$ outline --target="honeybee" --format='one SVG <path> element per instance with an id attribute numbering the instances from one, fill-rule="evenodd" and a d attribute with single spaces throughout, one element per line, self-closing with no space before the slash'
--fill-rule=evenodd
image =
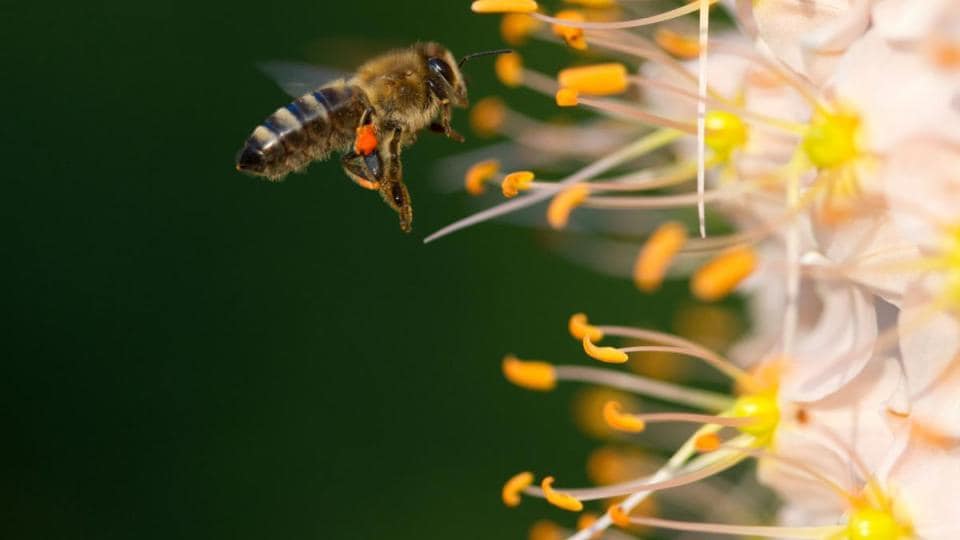
<path id="1" fill-rule="evenodd" d="M 237 170 L 277 181 L 292 172 L 302 171 L 310 162 L 326 159 L 334 150 L 341 152 L 340 162 L 347 176 L 361 187 L 378 192 L 387 205 L 398 213 L 401 230 L 411 232 L 413 215 L 410 197 L 402 176 L 401 150 L 416 141 L 417 133 L 426 127 L 460 143 L 464 138 L 451 127 L 452 107 L 464 108 L 468 105 L 467 88 L 460 69 L 467 60 L 478 56 L 512 52 L 508 50 L 490 51 L 469 55 L 456 62 L 451 52 L 438 43 L 428 42 L 388 52 L 372 59 L 359 67 L 355 74 L 322 84 L 310 84 L 304 74 L 294 75 L 289 67 L 267 68 L 282 84 L 296 96 L 301 89 L 306 91 L 291 103 L 278 109 L 253 131 L 236 156 Z"/>

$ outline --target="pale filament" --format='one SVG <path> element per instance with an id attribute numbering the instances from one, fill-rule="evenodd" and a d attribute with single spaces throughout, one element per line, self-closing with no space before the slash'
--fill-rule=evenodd
<path id="1" fill-rule="evenodd" d="M 696 205 L 700 198 L 698 193 L 694 192 L 686 194 L 642 197 L 606 196 L 591 196 L 585 200 L 582 206 L 587 207 L 609 209 L 651 209 L 682 208 Z M 722 189 L 709 190 L 703 194 L 703 200 L 714 201 L 739 195 L 738 190 Z"/>
<path id="2" fill-rule="evenodd" d="M 632 517 L 630 523 L 652 527 L 695 532 L 743 536 L 748 537 L 779 538 L 802 539 L 823 540 L 846 530 L 846 526 L 831 525 L 808 527 L 747 526 L 715 523 L 704 523 L 670 520 L 658 518 Z"/>
<path id="3" fill-rule="evenodd" d="M 617 118 L 625 118 L 639 121 L 656 126 L 678 130 L 690 134 L 696 134 L 696 125 L 690 123 L 667 118 L 640 109 L 615 100 L 580 97 L 579 103 Z"/>
<path id="4" fill-rule="evenodd" d="M 529 15 L 545 22 L 574 28 L 604 30 L 633 28 L 651 25 L 677 18 L 695 12 L 699 10 L 702 0 L 695 0 L 683 6 L 653 16 L 624 21 L 606 22 L 573 21 L 549 16 L 544 14 L 535 12 Z M 712 4 L 718 0 L 707 0 Z"/>
<path id="5" fill-rule="evenodd" d="M 733 400 L 727 396 L 707 391 L 694 389 L 657 380 L 612 370 L 582 366 L 556 366 L 555 371 L 557 379 L 562 380 L 596 384 L 695 408 L 708 411 L 719 412 L 729 409 L 733 405 Z"/>

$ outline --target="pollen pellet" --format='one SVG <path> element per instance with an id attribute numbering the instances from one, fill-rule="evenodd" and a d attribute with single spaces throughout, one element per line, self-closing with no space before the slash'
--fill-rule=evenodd
<path id="1" fill-rule="evenodd" d="M 605 422 L 611 427 L 617 430 L 626 432 L 635 433 L 641 432 L 645 430 L 646 424 L 643 419 L 636 417 L 637 416 L 622 413 L 620 403 L 616 401 L 609 401 L 604 405 L 603 412 L 603 417 Z"/>
<path id="2" fill-rule="evenodd" d="M 633 274 L 635 284 L 640 289 L 647 292 L 655 291 L 661 284 L 668 268 L 676 255 L 686 242 L 687 236 L 686 229 L 682 224 L 675 222 L 667 222 L 662 225 L 652 234 L 639 253 L 634 265 Z"/>
<path id="3" fill-rule="evenodd" d="M 508 13 L 502 18 L 500 28 L 501 36 L 506 43 L 515 46 L 521 45 L 529 36 L 535 32 L 542 26 L 542 22 L 529 15 L 521 13 Z"/>
<path id="4" fill-rule="evenodd" d="M 605 63 L 564 69 L 558 75 L 559 86 L 563 88 L 571 88 L 585 94 L 602 95 L 611 95 L 618 94 L 626 90 L 628 83 L 626 66 L 619 63 Z"/>
<path id="5" fill-rule="evenodd" d="M 530 390 L 547 391 L 554 389 L 556 385 L 556 371 L 552 364 L 540 361 L 524 361 L 508 354 L 502 361 L 502 371 L 507 380 L 516 385 Z"/>
<path id="6" fill-rule="evenodd" d="M 504 179 L 501 186 L 502 192 L 505 197 L 510 198 L 517 196 L 519 192 L 528 189 L 534 178 L 534 174 L 529 171 L 519 171 L 508 174 Z"/>
<path id="7" fill-rule="evenodd" d="M 376 150 L 378 142 L 373 124 L 367 124 L 356 129 L 356 139 L 354 145 L 354 151 L 358 154 L 365 156 L 368 156 Z"/>
<path id="8" fill-rule="evenodd" d="M 681 34 L 665 28 L 658 28 L 654 36 L 657 44 L 666 51 L 674 56 L 684 59 L 690 59 L 697 58 L 699 54 L 700 48 L 698 40 Z"/>
<path id="9" fill-rule="evenodd" d="M 496 160 L 486 160 L 473 165 L 467 172 L 465 176 L 465 187 L 467 192 L 472 195 L 480 195 L 484 190 L 484 183 L 486 182 L 499 172 L 500 163 Z"/>
<path id="10" fill-rule="evenodd" d="M 691 280 L 690 285 L 691 290 L 696 297 L 704 301 L 712 301 L 720 299 L 731 293 L 741 282 L 752 274 L 757 264 L 757 256 L 750 247 L 736 247 L 719 255 L 698 270 Z"/>
<path id="11" fill-rule="evenodd" d="M 607 363 L 625 363 L 628 359 L 628 355 L 622 351 L 613 347 L 598 347 L 591 341 L 589 335 L 585 335 L 582 340 L 582 344 L 585 352 L 591 357 L 597 360 Z"/>
<path id="12" fill-rule="evenodd" d="M 557 105 L 561 107 L 570 107 L 577 106 L 579 102 L 579 96 L 577 90 L 570 88 L 560 88 L 556 93 L 555 97 Z"/>
<path id="13" fill-rule="evenodd" d="M 556 491 L 552 487 L 555 478 L 551 476 L 543 479 L 541 483 L 541 487 L 548 502 L 562 509 L 575 512 L 580 512 L 583 508 L 583 503 L 574 497 L 568 494 Z"/>
<path id="14" fill-rule="evenodd" d="M 499 55 L 495 61 L 495 72 L 499 80 L 504 84 L 511 87 L 519 86 L 523 80 L 523 67 L 521 55 L 517 53 L 509 54 Z"/>
<path id="15" fill-rule="evenodd" d="M 521 501 L 520 493 L 534 482 L 534 477 L 532 473 L 528 472 L 521 472 L 508 480 L 504 485 L 502 489 L 502 499 L 505 505 L 509 507 L 515 507 L 519 505 Z"/>
<path id="16" fill-rule="evenodd" d="M 496 135 L 504 123 L 506 116 L 506 108 L 500 99 L 493 97 L 489 97 L 480 100 L 474 105 L 470 112 L 469 120 L 471 128 L 474 132 L 481 136 L 491 136 Z"/>
<path id="17" fill-rule="evenodd" d="M 536 11 L 538 8 L 537 2 L 533 0 L 475 0 L 470 7 L 472 11 L 478 13 L 528 13 Z"/>
<path id="18" fill-rule="evenodd" d="M 594 341 L 598 341 L 602 339 L 604 334 L 600 329 L 589 324 L 587 316 L 583 313 L 576 313 L 569 318 L 568 325 L 568 330 L 575 339 L 581 340 L 587 337 Z"/>
<path id="19" fill-rule="evenodd" d="M 587 47 L 583 29 L 571 26 L 560 24 L 553 24 L 552 29 L 553 33 L 564 40 L 569 47 L 579 50 L 585 50 Z M 583 14 L 575 10 L 564 10 L 556 13 L 555 18 L 574 22 L 583 22 L 586 20 Z"/>
<path id="20" fill-rule="evenodd" d="M 547 221 L 552 228 L 557 230 L 562 229 L 568 224 L 569 216 L 573 209 L 581 204 L 586 200 L 590 193 L 589 189 L 586 185 L 580 184 L 569 188 L 561 192 L 553 198 L 547 209 Z"/>

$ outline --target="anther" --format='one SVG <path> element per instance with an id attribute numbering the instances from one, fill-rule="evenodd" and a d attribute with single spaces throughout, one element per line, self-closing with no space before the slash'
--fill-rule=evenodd
<path id="1" fill-rule="evenodd" d="M 502 371 L 507 380 L 518 386 L 532 390 L 547 391 L 554 389 L 556 385 L 556 370 L 552 364 L 540 361 L 527 361 L 521 360 L 512 355 L 506 355 L 502 363 Z"/>
<path id="2" fill-rule="evenodd" d="M 552 486 L 555 480 L 552 476 L 542 479 L 541 486 L 545 497 L 548 502 L 562 509 L 575 512 L 580 512 L 583 508 L 583 503 L 574 497 L 568 494 L 560 492 L 554 490 Z"/>
<path id="3" fill-rule="evenodd" d="M 673 259 L 686 242 L 687 236 L 685 227 L 678 222 L 667 222 L 660 226 L 650 237 L 641 250 L 634 264 L 633 275 L 636 286 L 643 291 L 650 292 L 659 288 Z"/>
<path id="4" fill-rule="evenodd" d="M 691 280 L 690 285 L 691 290 L 696 297 L 705 301 L 712 301 L 720 299 L 732 292 L 739 284 L 753 272 L 757 264 L 757 256 L 751 248 L 744 246 L 739 246 L 720 254 L 697 271 Z"/>
<path id="5" fill-rule="evenodd" d="M 582 340 L 587 337 L 594 341 L 598 341 L 602 339 L 604 334 L 600 329 L 589 324 L 587 316 L 583 313 L 576 313 L 569 318 L 568 325 L 568 329 L 571 335 L 578 340 Z"/>
<path id="6" fill-rule="evenodd" d="M 688 37 L 666 28 L 658 28 L 655 33 L 654 39 L 659 46 L 672 55 L 684 59 L 692 59 L 697 58 L 700 52 L 700 46 L 697 38 Z"/>
<path id="7" fill-rule="evenodd" d="M 539 520 L 534 523 L 529 532 L 528 539 L 531 540 L 563 540 L 565 537 L 563 530 L 556 524 L 549 520 Z"/>
<path id="8" fill-rule="evenodd" d="M 605 63 L 564 69 L 558 75 L 559 87 L 571 88 L 585 94 L 600 95 L 612 95 L 622 93 L 628 87 L 627 70 L 623 64 L 615 63 Z"/>
<path id="9" fill-rule="evenodd" d="M 605 422 L 611 427 L 617 430 L 632 433 L 638 433 L 644 431 L 646 427 L 646 421 L 633 415 L 623 413 L 621 404 L 616 401 L 607 401 L 603 408 L 603 417 Z"/>
<path id="10" fill-rule="evenodd" d="M 597 521 L 598 517 L 596 514 L 590 513 L 583 513 L 578 517 L 577 524 L 577 530 L 583 530 L 588 528 L 594 524 Z"/>
<path id="11" fill-rule="evenodd" d="M 534 174 L 529 171 L 518 171 L 506 175 L 501 185 L 502 192 L 505 197 L 510 198 L 517 196 L 520 192 L 528 189 L 534 178 Z"/>
<path id="12" fill-rule="evenodd" d="M 470 112 L 469 122 L 473 131 L 479 135 L 484 136 L 492 136 L 497 134 L 499 130 L 503 125 L 506 117 L 506 108 L 500 99 L 493 97 L 489 97 L 480 100 L 474 105 Z"/>
<path id="13" fill-rule="evenodd" d="M 538 8 L 536 1 L 532 0 L 475 0 L 470 7 L 472 11 L 478 13 L 528 13 L 536 11 Z"/>
<path id="14" fill-rule="evenodd" d="M 577 90 L 570 88 L 559 88 L 555 95 L 556 104 L 561 107 L 571 107 L 579 105 L 579 94 Z"/>
<path id="15" fill-rule="evenodd" d="M 571 48 L 584 51 L 587 47 L 583 29 L 559 24 L 553 24 L 552 29 L 553 33 L 564 40 Z M 583 22 L 586 20 L 583 14 L 575 10 L 564 10 L 557 13 L 555 18 L 575 22 Z"/>
<path id="16" fill-rule="evenodd" d="M 486 160 L 473 165 L 469 168 L 465 175 L 465 188 L 468 193 L 472 195 L 479 195 L 483 193 L 484 189 L 484 184 L 499 172 L 500 163 L 496 160 Z"/>
<path id="17" fill-rule="evenodd" d="M 533 474 L 529 472 L 521 472 L 510 478 L 504 485 L 502 489 L 502 499 L 505 505 L 509 507 L 515 507 L 519 505 L 521 501 L 521 492 L 532 484 L 534 480 Z"/>
<path id="18" fill-rule="evenodd" d="M 714 451 L 720 448 L 722 442 L 719 436 L 715 433 L 707 433 L 697 436 L 694 440 L 694 448 L 699 452 L 705 453 Z"/>
<path id="19" fill-rule="evenodd" d="M 608 510 L 608 514 L 612 522 L 618 526 L 624 528 L 630 527 L 631 523 L 629 517 L 619 504 L 614 504 Z"/>
<path id="20" fill-rule="evenodd" d="M 516 46 L 523 44 L 529 36 L 535 32 L 542 26 L 542 22 L 526 14 L 520 13 L 508 13 L 502 18 L 500 28 L 501 36 L 505 42 L 511 45 Z"/>
<path id="21" fill-rule="evenodd" d="M 590 192 L 588 186 L 579 184 L 566 189 L 555 196 L 549 205 L 547 211 L 547 221 L 552 228 L 557 230 L 562 229 L 568 224 L 569 216 L 573 209 L 583 203 L 588 197 Z"/>
<path id="22" fill-rule="evenodd" d="M 585 353 L 595 359 L 607 363 L 625 363 L 629 358 L 627 354 L 619 349 L 612 347 L 598 347 L 592 342 L 589 335 L 585 335 L 582 339 L 582 343 Z"/>
<path id="23" fill-rule="evenodd" d="M 522 58 L 519 53 L 515 53 L 500 55 L 496 58 L 494 68 L 498 79 L 505 85 L 511 87 L 516 87 L 523 83 L 523 67 Z"/>

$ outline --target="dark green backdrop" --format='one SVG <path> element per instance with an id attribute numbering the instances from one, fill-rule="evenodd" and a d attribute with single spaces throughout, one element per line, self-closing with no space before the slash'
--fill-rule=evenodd
<path id="1" fill-rule="evenodd" d="M 287 98 L 253 67 L 257 60 L 286 58 L 336 62 L 426 38 L 445 42 L 457 53 L 500 46 L 495 20 L 470 14 L 468 1 L 389 1 L 177 2 L 27 2 L 4 10 L 4 196 L 5 372 L 0 388 L 6 455 L 0 493 L 4 538 L 112 539 L 117 538 L 523 538 L 534 516 L 556 515 L 540 503 L 509 511 L 498 502 L 501 481 L 527 466 L 583 480 L 582 464 L 591 443 L 573 429 L 566 390 L 544 397 L 512 388 L 499 376 L 499 358 L 508 351 L 560 360 L 580 359 L 579 347 L 564 334 L 566 316 L 582 309 L 607 320 L 650 323 L 651 299 L 637 296 L 627 282 L 605 279 L 563 263 L 537 246 L 532 232 L 491 223 L 425 247 L 422 236 L 468 211 L 465 197 L 438 193 L 430 180 L 431 162 L 463 148 L 438 137 L 426 137 L 404 155 L 417 212 L 414 235 L 402 236 L 391 211 L 346 180 L 333 162 L 274 186 L 234 172 L 233 154 L 255 124 Z M 480 61 L 471 70 L 474 97 L 505 92 Z M 542 103 L 542 99 L 518 91 L 514 103 Z M 455 124 L 469 134 L 462 111 Z"/>

